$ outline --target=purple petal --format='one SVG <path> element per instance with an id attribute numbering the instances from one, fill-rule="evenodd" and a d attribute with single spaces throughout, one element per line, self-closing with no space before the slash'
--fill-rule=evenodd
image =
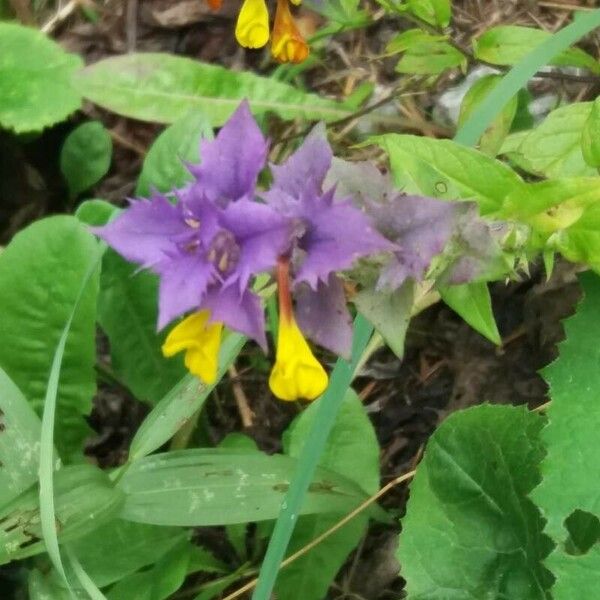
<path id="1" fill-rule="evenodd" d="M 454 239 L 456 246 L 461 250 L 457 252 L 457 257 L 446 269 L 440 278 L 445 285 L 455 285 L 464 284 L 484 277 L 488 279 L 501 279 L 509 269 L 499 241 L 507 232 L 507 225 L 501 222 L 489 223 L 478 217 L 476 207 L 462 218 Z"/>
<path id="2" fill-rule="evenodd" d="M 230 204 L 224 209 L 221 220 L 222 226 L 235 236 L 241 251 L 240 259 L 235 273 L 239 277 L 240 289 L 246 288 L 250 277 L 255 274 L 273 269 L 276 265 L 278 257 L 289 251 L 292 241 L 292 224 L 290 219 L 279 213 L 269 206 L 250 200 L 241 200 Z"/>
<path id="3" fill-rule="evenodd" d="M 337 198 L 351 198 L 356 206 L 365 207 L 369 201 L 385 203 L 389 198 L 399 194 L 394 189 L 389 174 L 382 174 L 374 164 L 368 161 L 350 162 L 334 157 L 330 169 L 327 174 L 324 185 L 326 189 L 335 187 Z"/>
<path id="4" fill-rule="evenodd" d="M 336 276 L 331 274 L 326 284 L 320 281 L 315 292 L 306 284 L 297 285 L 294 295 L 296 299 L 296 319 L 303 332 L 315 343 L 328 349 L 339 356 L 349 359 L 351 354 L 352 340 L 352 320 L 347 307 L 342 281 Z"/>
<path id="5" fill-rule="evenodd" d="M 331 164 L 332 156 L 332 151 L 326 138 L 324 124 L 319 124 L 311 132 L 297 151 L 288 158 L 286 162 L 281 165 L 271 165 L 274 182 L 273 187 L 280 189 L 297 198 L 307 191 L 314 194 L 321 192 L 323 182 Z"/>
<path id="6" fill-rule="evenodd" d="M 184 240 L 189 233 L 189 229 L 184 220 L 180 207 L 173 205 L 163 196 L 156 195 L 152 200 L 132 201 L 130 206 L 126 209 L 113 221 L 102 227 L 92 228 L 92 231 L 126 259 L 144 266 L 151 266 L 164 259 L 166 255 L 176 250 L 177 242 Z"/>
<path id="7" fill-rule="evenodd" d="M 231 329 L 241 333 L 253 339 L 267 352 L 267 347 L 264 312 L 260 297 L 246 289 L 241 295 L 235 287 L 211 286 L 202 302 L 200 308 L 211 310 L 211 321 L 220 321 L 224 323 Z"/>
<path id="8" fill-rule="evenodd" d="M 306 255 L 296 274 L 296 282 L 305 281 L 315 290 L 319 281 L 327 281 L 330 273 L 347 269 L 359 258 L 382 251 L 393 250 L 397 248 L 377 232 L 373 227 L 369 217 L 349 202 L 343 202 L 330 204 L 326 196 L 313 203 L 304 202 L 303 207 L 305 212 L 304 217 L 308 223 L 306 234 L 300 239 L 299 246 Z"/>
<path id="9" fill-rule="evenodd" d="M 201 141 L 201 163 L 197 166 L 190 167 L 190 171 L 196 178 L 208 198 L 223 206 L 229 202 L 253 194 L 259 172 L 264 166 L 266 160 L 268 145 L 251 113 L 248 101 L 243 101 L 235 112 L 219 132 L 215 139 Z"/>
<path id="10" fill-rule="evenodd" d="M 159 306 L 158 329 L 162 328 L 175 318 L 190 310 L 198 308 L 213 276 L 214 269 L 212 265 L 206 261 L 202 254 L 185 254 L 181 253 L 178 257 L 173 257 L 158 264 L 156 269 L 160 275 L 159 292 Z"/>
<path id="11" fill-rule="evenodd" d="M 468 206 L 463 203 L 455 204 L 425 197 L 397 195 L 384 203 L 370 203 L 368 211 L 374 218 L 378 229 L 387 237 L 397 242 L 400 247 L 387 267 L 383 271 L 377 286 L 379 290 L 383 288 L 396 289 L 409 277 L 421 280 L 434 257 L 441 253 L 454 234 L 460 217 Z"/>

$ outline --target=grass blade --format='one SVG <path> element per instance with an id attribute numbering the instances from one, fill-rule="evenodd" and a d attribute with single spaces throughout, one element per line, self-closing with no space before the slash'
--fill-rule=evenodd
<path id="1" fill-rule="evenodd" d="M 94 273 L 100 264 L 106 245 L 100 244 L 98 249 L 83 280 L 69 317 L 66 323 L 56 348 L 47 384 L 42 421 L 40 444 L 39 475 L 39 494 L 41 527 L 44 541 L 49 557 L 57 571 L 63 579 L 72 595 L 74 595 L 68 581 L 61 558 L 57 536 L 54 497 L 54 463 L 55 459 L 54 444 L 54 433 L 55 417 L 61 366 L 68 335 L 76 312 L 84 292 Z"/>
<path id="2" fill-rule="evenodd" d="M 282 561 L 293 532 L 297 515 L 323 450 L 340 405 L 351 383 L 353 371 L 347 362 L 339 359 L 332 374 L 329 386 L 322 398 L 319 413 L 300 457 L 298 466 L 283 504 L 260 571 L 258 584 L 252 600 L 269 600 Z M 531 79 L 536 72 L 558 54 L 600 25 L 600 9 L 586 14 L 585 19 L 578 19 L 536 48 L 504 76 L 469 119 L 456 134 L 455 141 L 467 145 L 475 145 L 481 136 L 514 95 Z M 352 363 L 358 362 L 372 332 L 371 326 L 359 316 L 355 322 Z"/>
<path id="3" fill-rule="evenodd" d="M 298 466 L 292 478 L 290 486 L 285 498 L 271 538 L 265 559 L 262 566 L 258 585 L 253 596 L 254 600 L 266 600 L 270 597 L 280 565 L 290 541 L 297 518 L 333 425 L 342 402 L 351 383 L 356 367 L 371 336 L 373 328 L 360 314 L 355 321 L 351 363 L 344 360 L 338 360 L 332 373 L 329 386 L 321 398 L 318 412 L 299 459 Z"/>
<path id="4" fill-rule="evenodd" d="M 468 120 L 456 134 L 455 141 L 465 145 L 475 145 L 480 138 L 504 107 L 535 74 L 538 70 L 551 62 L 553 58 L 560 54 L 586 35 L 600 26 L 600 9 L 585 13 L 585 17 L 577 18 L 569 25 L 556 33 L 529 53 L 523 60 L 512 68 L 493 89 L 472 114 Z"/>

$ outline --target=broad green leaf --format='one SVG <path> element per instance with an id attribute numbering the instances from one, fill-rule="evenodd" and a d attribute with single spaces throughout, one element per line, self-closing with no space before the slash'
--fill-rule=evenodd
<path id="1" fill-rule="evenodd" d="M 504 164 L 482 153 L 449 140 L 440 140 L 410 135 L 388 134 L 370 139 L 389 153 L 390 165 L 397 186 L 407 191 L 449 199 L 463 199 L 477 201 L 481 214 L 489 214 L 498 210 L 507 194 L 522 185 L 522 181 L 517 174 Z"/>
<path id="2" fill-rule="evenodd" d="M 395 69 L 398 73 L 429 75 L 437 75 L 449 69 L 458 67 L 464 70 L 467 65 L 467 58 L 457 49 L 449 43 L 444 41 L 433 41 L 416 43 L 407 48 Z"/>
<path id="3" fill-rule="evenodd" d="M 539 232 L 549 234 L 569 227 L 581 219 L 586 209 L 593 208 L 596 204 L 600 204 L 600 180 L 596 178 L 567 178 L 563 179 L 553 179 L 537 183 L 526 184 L 514 193 L 507 196 L 502 213 L 505 218 L 521 221 L 531 224 Z"/>
<path id="4" fill-rule="evenodd" d="M 40 425 L 39 419 L 22 393 L 4 371 L 0 367 L 0 507 L 30 487 L 37 479 L 39 457 Z"/>
<path id="5" fill-rule="evenodd" d="M 134 573 L 123 578 L 111 588 L 107 595 L 108 600 L 164 600 L 175 597 L 171 594 L 180 588 L 186 576 L 201 571 L 208 573 L 226 573 L 225 565 L 216 559 L 207 551 L 194 545 L 189 541 L 179 539 L 178 543 L 149 569 Z"/>
<path id="6" fill-rule="evenodd" d="M 158 278 L 150 271 L 140 271 L 137 266 L 127 262 L 109 248 L 103 258 L 98 305 L 98 321 L 108 337 L 111 345 L 111 365 L 118 377 L 135 395 L 139 400 L 156 403 L 183 377 L 186 371 L 180 358 L 168 359 L 162 355 L 161 347 L 167 334 L 166 330 L 158 333 L 156 329 L 158 314 Z M 82 203 L 77 212 L 77 216 L 86 223 L 97 226 L 107 223 L 119 210 L 102 200 L 92 200 Z"/>
<path id="7" fill-rule="evenodd" d="M 497 65 L 512 65 L 520 61 L 535 48 L 550 38 L 552 34 L 541 29 L 510 25 L 491 28 L 473 42 L 476 59 Z M 587 53 L 577 48 L 570 48 L 555 56 L 548 64 L 560 66 L 569 66 L 586 68 L 595 73 L 600 73 L 600 63 Z"/>
<path id="8" fill-rule="evenodd" d="M 71 86 L 71 79 L 74 73 L 82 64 L 82 60 L 76 55 L 67 53 L 57 44 L 36 29 L 8 23 L 0 23 L 0 127 L 13 129 L 18 133 L 37 131 L 63 120 L 81 106 L 81 95 Z"/>
<path id="9" fill-rule="evenodd" d="M 404 354 L 404 342 L 410 319 L 414 296 L 414 287 L 412 282 L 408 282 L 395 291 L 377 290 L 370 288 L 366 288 L 358 293 L 353 300 L 360 313 L 367 318 L 381 335 L 392 351 L 401 359 Z"/>
<path id="10" fill-rule="evenodd" d="M 346 396 L 320 462 L 320 466 L 336 472 L 356 482 L 369 494 L 374 494 L 379 489 L 379 447 L 373 427 L 360 400 L 354 391 L 350 390 Z M 326 596 L 329 586 L 351 551 L 356 547 L 367 528 L 368 516 L 359 515 L 341 529 L 281 572 L 276 587 L 278 596 L 287 600 L 321 600 Z M 293 553 L 310 542 L 337 522 L 339 517 L 328 515 L 308 515 L 300 518 L 291 541 L 289 552 Z M 318 408 L 318 401 L 309 406 L 292 424 L 286 433 L 287 439 L 287 453 L 294 458 L 298 457 L 314 422 Z"/>
<path id="11" fill-rule="evenodd" d="M 73 199 L 96 184 L 109 171 L 112 154 L 112 140 L 108 132 L 100 121 L 90 121 L 79 126 L 68 135 L 61 150 L 60 159 L 60 168 L 68 184 L 70 195 Z"/>
<path id="12" fill-rule="evenodd" d="M 186 373 L 181 357 L 167 359 L 162 354 L 161 347 L 167 335 L 167 331 L 157 332 L 156 327 L 158 315 L 158 276 L 148 271 L 140 271 L 138 266 L 127 262 L 112 250 L 108 249 L 103 259 L 98 302 L 98 322 L 108 337 L 110 345 L 112 367 L 117 375 L 139 400 L 156 404 Z"/>
<path id="13" fill-rule="evenodd" d="M 122 600 L 126 598 L 128 600 L 151 600 L 152 586 L 153 584 L 152 575 L 147 572 L 142 571 L 125 578 L 117 583 L 107 592 L 107 600 Z"/>
<path id="14" fill-rule="evenodd" d="M 123 502 L 123 495 L 121 491 L 114 488 L 107 475 L 99 469 L 90 465 L 67 466 L 55 473 L 55 509 L 59 540 L 64 543 L 84 536 L 116 516 Z M 0 564 L 38 554 L 45 551 L 45 547 L 41 539 L 40 512 L 37 486 L 30 489 L 0 509 Z"/>
<path id="15" fill-rule="evenodd" d="M 37 412 L 41 412 L 53 355 L 91 261 L 96 255 L 98 244 L 75 217 L 57 216 L 38 221 L 17 234 L 0 255 L 0 340 L 0 365 L 28 399 Z M 63 458 L 81 450 L 81 442 L 89 430 L 83 418 L 91 410 L 91 399 L 95 389 L 95 327 L 98 278 L 96 273 L 87 287 L 74 318 L 67 342 L 60 377 L 56 426 L 56 445 Z"/>
<path id="16" fill-rule="evenodd" d="M 54 570 L 43 572 L 36 568 L 29 571 L 28 582 L 28 596 L 29 600 L 73 600 L 74 596 L 78 600 L 89 600 L 89 597 L 81 590 L 75 589 L 73 595 L 62 585 L 59 578 Z"/>
<path id="17" fill-rule="evenodd" d="M 443 301 L 473 328 L 493 343 L 497 345 L 502 344 L 492 310 L 491 299 L 487 283 L 483 282 L 472 283 L 438 288 Z"/>
<path id="18" fill-rule="evenodd" d="M 254 115 L 271 111 L 286 119 L 299 118 L 330 121 L 349 116 L 352 112 L 341 104 L 303 91 L 290 85 L 248 72 L 236 72 L 219 66 L 199 62 L 183 57 L 157 53 L 143 53 L 108 58 L 87 67 L 78 73 L 75 82 L 78 89 L 86 98 L 105 108 L 126 116 L 142 120 L 163 123 L 172 123 L 188 114 L 193 110 L 205 116 L 212 126 L 220 126 L 225 122 L 244 98 L 248 98 Z"/>
<path id="19" fill-rule="evenodd" d="M 183 161 L 195 163 L 199 161 L 200 138 L 211 138 L 213 134 L 210 124 L 203 112 L 191 112 L 175 122 L 160 134 L 150 148 L 145 158 L 135 193 L 140 196 L 149 196 L 153 188 L 161 192 L 167 192 L 177 187 L 181 187 L 192 178 Z"/>
<path id="20" fill-rule="evenodd" d="M 534 234 L 530 244 L 551 250 L 560 252 L 571 261 L 585 263 L 600 272 L 600 187 L 598 178 L 570 178 L 566 179 L 554 179 L 524 186 L 520 193 L 508 196 L 503 213 L 508 218 L 527 223 L 531 226 Z"/>
<path id="21" fill-rule="evenodd" d="M 452 13 L 452 9 L 450 0 L 407 0 L 407 9 L 421 19 L 434 26 L 446 27 L 449 25 Z"/>
<path id="22" fill-rule="evenodd" d="M 514 96 L 509 103 L 504 106 L 494 121 L 488 128 L 480 140 L 480 147 L 481 151 L 491 156 L 496 156 L 510 130 L 517 111 L 518 103 L 518 96 Z M 470 117 L 474 111 L 502 78 L 498 75 L 486 75 L 473 84 L 465 96 L 461 105 L 459 118 L 458 122 L 459 126 L 466 122 Z"/>
<path id="23" fill-rule="evenodd" d="M 89 534 L 71 543 L 70 547 L 81 563 L 88 574 L 99 587 L 104 587 L 134 573 L 144 567 L 153 564 L 178 544 L 187 539 L 188 533 L 178 528 L 162 527 L 131 522 L 118 519 L 113 519 Z"/>
<path id="24" fill-rule="evenodd" d="M 296 461 L 291 457 L 215 449 L 175 451 L 143 458 L 130 465 L 119 481 L 119 487 L 127 497 L 120 517 L 133 521 L 160 525 L 193 526 L 224 525 L 274 519 L 279 512 L 280 506 L 289 485 L 290 475 L 296 467 Z M 333 472 L 320 469 L 307 496 L 301 513 L 310 514 L 323 512 L 338 513 L 351 510 L 367 497 L 364 491 L 353 482 Z"/>
<path id="25" fill-rule="evenodd" d="M 592 103 L 575 103 L 554 110 L 540 125 L 526 136 L 518 148 L 513 152 L 522 155 L 526 165 L 530 166 L 532 172 L 549 178 L 556 177 L 596 176 L 598 172 L 586 163 L 583 156 L 581 144 L 582 132 L 591 113 Z"/>
<path id="26" fill-rule="evenodd" d="M 206 385 L 193 375 L 188 374 L 175 385 L 163 398 L 146 418 L 137 432 L 131 444 L 129 460 L 135 461 L 159 448 L 171 438 L 186 422 L 194 413 L 200 409 L 216 385 Z M 246 342 L 246 338 L 236 333 L 230 333 L 221 345 L 219 362 L 220 366 L 216 381 L 219 381 L 236 358 Z"/>
<path id="27" fill-rule="evenodd" d="M 600 583 L 600 545 L 596 541 L 588 551 L 580 555 L 566 545 L 569 536 L 567 526 L 574 514 L 583 512 L 587 519 L 600 517 L 600 500 L 597 489 L 597 473 L 600 462 L 600 449 L 597 442 L 597 433 L 600 426 L 600 413 L 598 409 L 600 382 L 600 345 L 598 341 L 600 334 L 600 277 L 590 272 L 580 277 L 584 295 L 576 314 L 564 322 L 566 340 L 559 346 L 559 358 L 542 372 L 549 385 L 552 402 L 547 410 L 548 423 L 541 434 L 547 451 L 541 465 L 542 481 L 531 496 L 540 508 L 546 521 L 545 531 L 557 545 L 555 551 L 547 558 L 546 565 L 556 577 L 553 593 L 554 600 L 576 600 L 595 597 Z"/>
<path id="28" fill-rule="evenodd" d="M 188 540 L 183 540 L 163 556 L 156 564 L 153 570 L 153 583 L 151 595 L 151 600 L 164 600 L 168 598 L 180 588 L 186 578 L 191 557 L 192 546 Z"/>
<path id="29" fill-rule="evenodd" d="M 581 141 L 583 157 L 587 164 L 593 168 L 600 169 L 600 96 L 593 104 L 589 117 L 584 124 Z"/>
<path id="30" fill-rule="evenodd" d="M 483 405 L 453 414 L 446 419 L 430 439 L 412 484 L 406 515 L 403 520 L 398 552 L 402 575 L 407 581 L 408 598 L 434 600 L 465 599 L 546 600 L 551 578 L 542 565 L 548 544 L 542 533 L 543 522 L 528 494 L 539 481 L 538 465 L 544 453 L 538 436 L 542 425 L 542 419 L 523 408 Z"/>
<path id="31" fill-rule="evenodd" d="M 418 28 L 414 28 L 402 32 L 393 37 L 387 45 L 385 50 L 386 54 L 393 54 L 405 51 L 418 44 L 427 43 L 439 42 L 447 40 L 447 36 L 443 35 L 435 35 Z"/>

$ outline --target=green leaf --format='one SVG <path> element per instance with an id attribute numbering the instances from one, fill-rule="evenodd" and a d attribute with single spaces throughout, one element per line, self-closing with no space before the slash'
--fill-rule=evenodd
<path id="1" fill-rule="evenodd" d="M 17 234 L 0 255 L 0 335 L 0 365 L 29 400 L 38 413 L 42 411 L 48 375 L 55 350 L 69 316 L 82 281 L 98 249 L 98 244 L 75 217 L 57 216 L 38 221 Z M 55 443 L 62 456 L 66 457 L 81 450 L 81 442 L 89 430 L 83 418 L 91 410 L 91 399 L 95 390 L 95 327 L 98 278 L 96 273 L 84 293 L 67 338 L 60 379 Z"/>
<path id="2" fill-rule="evenodd" d="M 437 75 L 449 69 L 459 67 L 463 70 L 467 67 L 467 58 L 457 49 L 446 41 L 432 41 L 430 42 L 421 42 L 412 45 L 405 50 L 404 54 L 396 66 L 395 70 L 400 73 L 410 74 L 433 75 Z"/>
<path id="3" fill-rule="evenodd" d="M 471 283 L 437 288 L 444 302 L 478 332 L 496 345 L 501 345 L 501 340 L 493 314 L 490 295 L 487 283 L 483 282 Z"/>
<path id="4" fill-rule="evenodd" d="M 393 54 L 405 51 L 418 44 L 438 42 L 447 40 L 447 36 L 443 35 L 435 35 L 424 31 L 418 28 L 414 28 L 402 32 L 393 37 L 387 45 L 385 50 L 386 54 Z"/>
<path id="5" fill-rule="evenodd" d="M 160 525 L 193 526 L 223 525 L 272 519 L 277 516 L 283 498 L 289 486 L 289 479 L 296 466 L 295 459 L 279 455 L 268 456 L 261 453 L 251 453 L 218 449 L 176 451 L 142 458 L 131 465 L 119 481 L 119 486 L 127 497 L 120 517 L 133 521 Z M 338 513 L 353 509 L 367 497 L 364 491 L 353 482 L 333 472 L 319 470 L 304 503 L 302 513 L 309 514 L 324 512 Z"/>
<path id="6" fill-rule="evenodd" d="M 535 129 L 526 136 L 514 152 L 520 154 L 533 173 L 549 177 L 568 177 L 597 175 L 597 171 L 586 163 L 583 156 L 581 142 L 583 131 L 592 109 L 592 103 L 576 103 L 556 109 Z"/>
<path id="7" fill-rule="evenodd" d="M 36 481 L 39 461 L 40 421 L 22 393 L 4 371 L 0 367 L 0 507 L 29 488 Z"/>
<path id="8" fill-rule="evenodd" d="M 155 53 L 144 53 L 107 58 L 80 71 L 75 80 L 77 87 L 86 98 L 105 108 L 126 116 L 142 120 L 163 123 L 171 123 L 183 117 L 193 110 L 203 115 L 213 127 L 224 124 L 243 99 L 248 98 L 254 115 L 271 111 L 286 119 L 299 118 L 330 121 L 347 117 L 353 112 L 337 102 L 314 95 L 280 82 L 248 72 L 239 72 L 177 56 Z"/>
<path id="9" fill-rule="evenodd" d="M 446 27 L 449 25 L 452 13 L 452 9 L 450 0 L 407 0 L 407 4 L 408 10 L 421 19 L 432 25 L 437 26 Z"/>
<path id="10" fill-rule="evenodd" d="M 61 543 L 75 540 L 88 534 L 95 529 L 116 516 L 123 503 L 123 495 L 121 491 L 114 488 L 107 475 L 97 468 L 90 465 L 67 466 L 55 473 L 54 500 L 58 536 Z M 46 550 L 42 538 L 38 489 L 33 487 L 0 509 L 0 564 L 38 554 Z"/>
<path id="11" fill-rule="evenodd" d="M 514 193 L 507 196 L 502 213 L 505 218 L 516 220 L 530 224 L 539 233 L 549 234 L 569 227 L 580 220 L 588 208 L 594 209 L 596 204 L 600 204 L 600 187 L 598 178 L 568 178 L 564 179 L 553 179 L 536 183 L 526 184 Z"/>
<path id="12" fill-rule="evenodd" d="M 410 135 L 388 134 L 370 139 L 389 153 L 390 165 L 397 186 L 407 191 L 450 199 L 472 199 L 478 203 L 482 214 L 489 214 L 498 210 L 507 194 L 522 185 L 522 181 L 517 174 L 504 164 L 477 151 L 448 140 L 440 140 Z"/>
<path id="13" fill-rule="evenodd" d="M 395 291 L 377 291 L 371 288 L 366 288 L 360 291 L 352 300 L 361 314 L 367 318 L 381 335 L 392 351 L 401 359 L 404 354 L 404 342 L 410 320 L 414 297 L 414 286 L 412 282 L 408 282 Z"/>
<path id="14" fill-rule="evenodd" d="M 159 448 L 165 443 L 201 408 L 216 385 L 206 385 L 193 375 L 188 374 L 171 389 L 146 418 L 138 430 L 131 444 L 129 460 L 135 461 Z M 225 339 L 221 347 L 219 357 L 219 370 L 216 381 L 219 381 L 236 358 L 246 342 L 246 338 L 238 334 L 231 333 Z"/>
<path id="15" fill-rule="evenodd" d="M 509 103 L 504 106 L 496 118 L 483 135 L 480 141 L 480 148 L 482 152 L 491 156 L 495 156 L 500 149 L 506 137 L 509 133 L 518 108 L 518 96 L 514 96 Z M 466 122 L 481 103 L 503 77 L 496 75 L 486 75 L 473 84 L 465 96 L 461 105 L 458 122 L 459 126 Z"/>
<path id="16" fill-rule="evenodd" d="M 97 183 L 109 171 L 112 153 L 112 140 L 109 133 L 100 121 L 90 121 L 79 126 L 68 135 L 61 150 L 60 159 L 60 165 L 61 171 L 67 181 L 71 198 L 75 198 L 82 192 L 87 190 Z"/>
<path id="17" fill-rule="evenodd" d="M 163 356 L 161 349 L 168 331 L 157 332 L 156 327 L 158 315 L 158 276 L 148 271 L 139 271 L 139 267 L 126 261 L 112 250 L 108 249 L 103 260 L 98 301 L 98 322 L 108 337 L 110 345 L 112 367 L 117 376 L 134 394 L 140 400 L 155 404 L 184 376 L 186 371 L 180 356 L 169 360 Z"/>
<path id="18" fill-rule="evenodd" d="M 535 48 L 552 37 L 551 33 L 539 29 L 520 26 L 509 25 L 495 27 L 488 30 L 473 43 L 476 58 L 495 65 L 512 65 L 520 61 Z M 600 63 L 587 53 L 577 48 L 570 48 L 558 54 L 546 63 L 551 65 L 579 67 L 588 69 L 594 73 L 600 73 Z"/>
<path id="19" fill-rule="evenodd" d="M 135 523 L 114 518 L 89 534 L 71 543 L 70 547 L 96 585 L 104 587 L 132 574 L 144 567 L 153 564 L 178 544 L 187 539 L 188 533 L 180 529 Z"/>
<path id="20" fill-rule="evenodd" d="M 319 465 L 340 474 L 357 483 L 369 494 L 374 494 L 379 489 L 379 447 L 373 427 L 360 400 L 354 391 L 350 390 L 346 395 Z M 365 533 L 368 522 L 368 515 L 358 515 L 341 529 L 281 572 L 276 587 L 278 596 L 287 600 L 320 600 L 325 597 L 330 584 L 350 553 L 356 546 Z M 291 542 L 289 552 L 292 553 L 306 545 L 337 522 L 339 517 L 327 515 L 308 515 L 300 518 Z M 287 453 L 294 458 L 298 457 L 315 420 L 318 409 L 318 401 L 309 406 L 292 424 L 288 430 Z"/>
<path id="21" fill-rule="evenodd" d="M 98 302 L 98 321 L 110 341 L 111 365 L 116 375 L 135 395 L 139 400 L 156 403 L 186 374 L 181 358 L 168 359 L 163 356 L 161 349 L 168 331 L 156 332 L 158 314 L 158 277 L 149 271 L 140 271 L 136 265 L 127 262 L 111 249 L 107 249 L 103 259 Z M 82 203 L 76 214 L 83 221 L 95 226 L 103 225 L 119 212 L 115 207 L 101 200 L 93 200 Z"/>
<path id="22" fill-rule="evenodd" d="M 81 97 L 71 85 L 71 78 L 83 62 L 78 56 L 64 52 L 60 46 L 35 29 L 8 23 L 0 23 L 0 126 L 13 129 L 18 133 L 37 131 L 63 120 L 81 106 Z"/>
<path id="23" fill-rule="evenodd" d="M 191 557 L 192 546 L 188 540 L 183 540 L 163 556 L 156 564 L 153 570 L 153 583 L 151 595 L 151 600 L 164 600 L 169 597 L 180 588 L 186 578 Z"/>
<path id="24" fill-rule="evenodd" d="M 552 596 L 557 600 L 572 600 L 594 597 L 600 584 L 600 546 L 597 542 L 583 555 L 570 554 L 566 546 L 569 536 L 567 527 L 574 514 L 583 512 L 585 516 L 598 518 L 600 514 L 600 502 L 597 491 L 596 465 L 600 462 L 600 449 L 597 442 L 597 433 L 600 426 L 600 414 L 598 410 L 598 391 L 600 387 L 600 347 L 598 340 L 600 333 L 600 278 L 591 272 L 580 276 L 584 297 L 575 315 L 564 322 L 566 340 L 560 344 L 558 359 L 542 372 L 549 385 L 552 402 L 547 410 L 548 423 L 541 435 L 547 451 L 541 465 L 543 480 L 533 492 L 532 498 L 538 504 L 546 521 L 545 531 L 558 546 L 545 562 L 556 578 Z"/>
<path id="25" fill-rule="evenodd" d="M 429 440 L 425 454 L 412 483 L 406 516 L 403 520 L 398 553 L 409 598 L 433 600 L 493 598 L 497 599 L 546 600 L 551 578 L 541 564 L 547 548 L 547 542 L 542 533 L 542 519 L 527 495 L 539 481 L 538 465 L 544 453 L 538 437 L 542 424 L 540 417 L 521 408 L 484 405 L 453 414 L 447 418 Z"/>
<path id="26" fill-rule="evenodd" d="M 195 163 L 199 162 L 200 139 L 205 138 L 212 138 L 213 134 L 210 124 L 203 112 L 191 112 L 178 120 L 160 134 L 150 148 L 145 158 L 136 189 L 137 196 L 149 196 L 153 188 L 161 192 L 167 192 L 177 187 L 181 187 L 193 178 L 182 161 Z"/>
<path id="27" fill-rule="evenodd" d="M 581 141 L 583 157 L 587 164 L 593 168 L 600 169 L 600 96 L 593 104 L 589 117 L 584 124 Z"/>

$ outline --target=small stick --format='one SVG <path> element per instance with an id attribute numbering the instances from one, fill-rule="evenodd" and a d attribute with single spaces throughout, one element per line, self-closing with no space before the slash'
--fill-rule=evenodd
<path id="1" fill-rule="evenodd" d="M 244 429 L 248 429 L 252 427 L 254 423 L 254 419 L 255 415 L 251 409 L 244 391 L 241 384 L 238 379 L 238 373 L 235 366 L 231 365 L 228 370 L 232 381 L 232 389 Z"/>

